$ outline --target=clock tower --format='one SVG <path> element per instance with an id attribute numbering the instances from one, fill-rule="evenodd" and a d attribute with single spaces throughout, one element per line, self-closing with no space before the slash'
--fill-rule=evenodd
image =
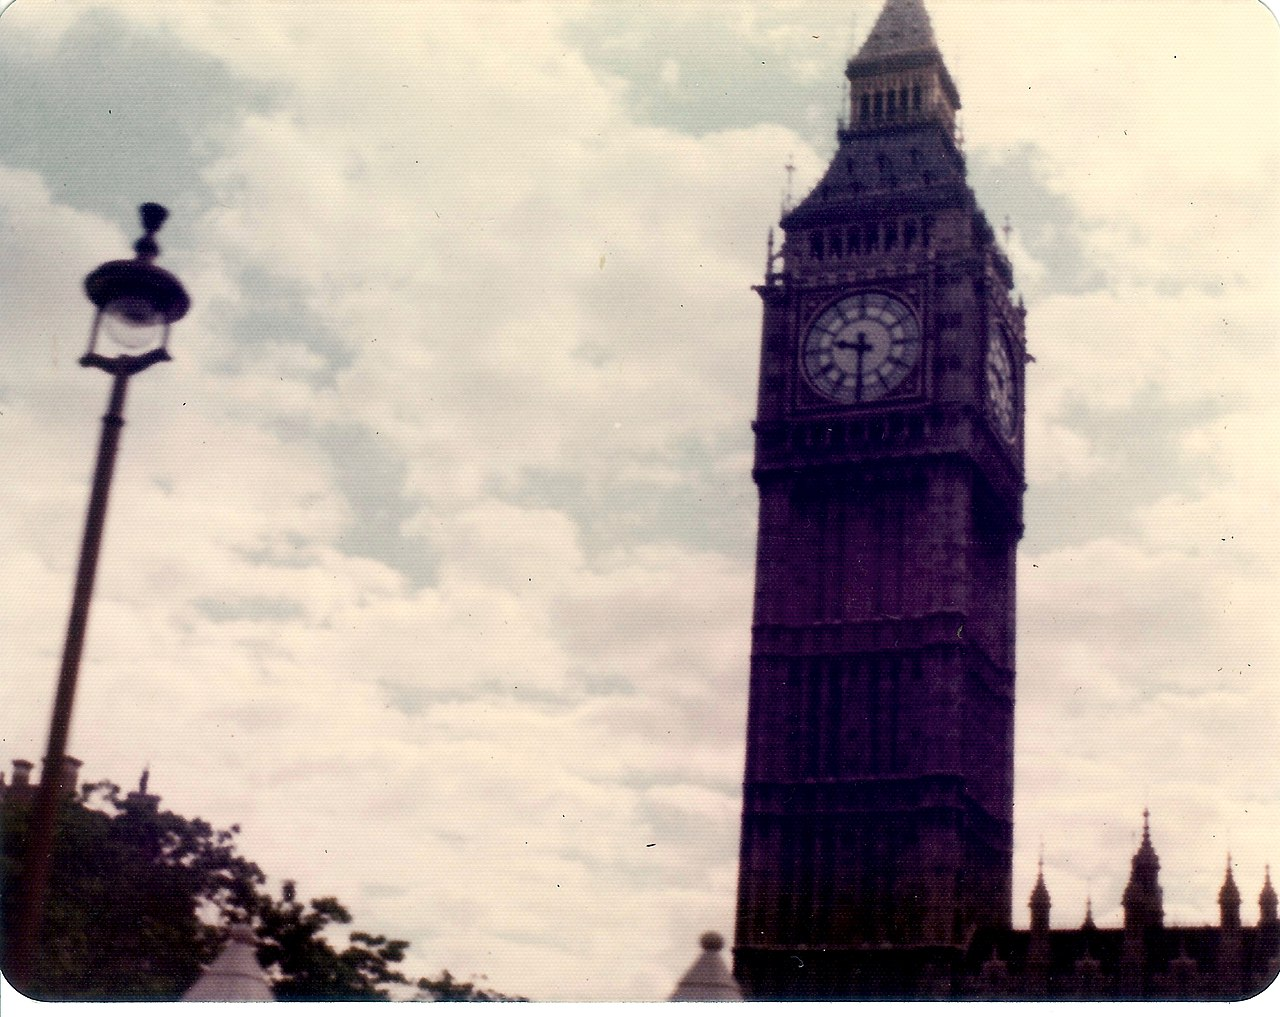
<path id="1" fill-rule="evenodd" d="M 952 963 L 976 927 L 1009 927 L 1011 912 L 1015 554 L 1022 527 L 1024 310 L 1012 301 L 1012 271 L 968 185 L 955 122 L 961 99 L 940 55 L 923 0 L 887 0 L 870 36 L 847 67 L 851 105 L 838 150 L 819 185 L 781 220 L 786 240 L 770 252 L 765 280 L 754 474 L 760 503 L 734 973 L 749 998 L 846 998 L 947 993 Z"/>

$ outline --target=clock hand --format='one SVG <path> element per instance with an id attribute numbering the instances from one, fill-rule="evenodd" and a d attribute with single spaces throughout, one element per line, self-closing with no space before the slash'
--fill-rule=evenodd
<path id="1" fill-rule="evenodd" d="M 855 390 L 855 402 L 862 402 L 863 366 L 865 353 L 875 348 L 872 344 L 867 341 L 866 333 L 858 331 L 856 342 L 847 344 L 847 348 L 851 348 L 855 351 L 856 357 Z"/>

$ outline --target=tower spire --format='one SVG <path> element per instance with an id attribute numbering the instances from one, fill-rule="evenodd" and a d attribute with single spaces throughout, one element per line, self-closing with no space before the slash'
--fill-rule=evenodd
<path id="1" fill-rule="evenodd" d="M 1133 857 L 1130 878 L 1123 895 L 1126 928 L 1162 927 L 1163 922 L 1162 891 L 1158 879 L 1160 863 L 1151 841 L 1149 819 L 1149 810 L 1144 808 L 1142 841 L 1138 850 Z"/>
<path id="2" fill-rule="evenodd" d="M 1043 850 L 1042 848 L 1038 868 L 1038 876 L 1028 903 L 1031 915 L 1031 928 L 1033 932 L 1047 932 L 1049 925 L 1049 920 L 1051 900 L 1044 878 Z"/>
<path id="3" fill-rule="evenodd" d="M 934 122 L 954 131 L 956 112 L 961 105 L 958 91 L 943 62 L 923 0 L 887 0 L 872 30 L 846 68 L 846 76 L 849 81 L 849 123 L 851 132 L 866 132 L 901 123 Z"/>
<path id="4" fill-rule="evenodd" d="M 1229 853 L 1227 858 L 1225 878 L 1219 894 L 1220 914 L 1220 927 L 1236 929 L 1240 927 L 1240 912 L 1241 896 L 1233 878 L 1231 857 Z"/>
<path id="5" fill-rule="evenodd" d="M 1259 921 L 1260 925 L 1267 925 L 1274 926 L 1278 923 L 1277 906 L 1277 894 L 1272 884 L 1269 864 L 1265 868 L 1264 884 L 1259 899 L 1260 917 Z"/>
<path id="6" fill-rule="evenodd" d="M 868 62 L 905 54 L 938 51 L 930 18 L 922 0 L 887 0 L 870 33 L 855 57 L 854 62 Z"/>

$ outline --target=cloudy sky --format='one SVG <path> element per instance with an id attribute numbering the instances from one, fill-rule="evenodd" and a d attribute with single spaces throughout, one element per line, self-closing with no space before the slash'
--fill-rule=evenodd
<path id="1" fill-rule="evenodd" d="M 365 928 L 412 940 L 407 972 L 483 975 L 500 991 L 556 1000 L 663 998 L 692 958 L 702 929 L 732 933 L 756 505 L 749 473 L 765 245 L 793 160 L 799 197 L 833 153 L 844 63 L 870 28 L 880 2 L 316 4 L 18 0 L 0 19 L 0 232 L 0 397 L 1 753 L 38 760 L 43 748 L 107 377 L 78 367 L 90 316 L 80 281 L 98 262 L 128 255 L 141 200 L 170 206 L 160 262 L 183 277 L 195 304 L 173 336 L 174 359 L 133 381 L 70 745 L 89 778 L 132 784 L 145 764 L 167 806 L 221 825 L 240 823 L 243 852 L 308 895 L 337 894 Z M 1020 551 L 1015 916 L 1021 926 L 1042 844 L 1055 925 L 1078 925 L 1090 894 L 1099 923 L 1114 923 L 1144 807 L 1149 805 L 1170 922 L 1211 922 L 1228 850 L 1252 924 L 1265 863 L 1280 864 L 1277 776 L 1277 326 L 1280 322 L 1280 29 L 1256 0 L 930 1 L 936 33 L 960 92 L 970 178 L 993 224 L 1011 218 L 1010 251 L 1030 317 L 1027 531 Z"/>

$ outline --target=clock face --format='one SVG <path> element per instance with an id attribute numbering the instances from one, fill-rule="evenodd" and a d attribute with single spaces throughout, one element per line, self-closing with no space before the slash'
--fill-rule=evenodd
<path id="1" fill-rule="evenodd" d="M 850 404 L 870 402 L 885 397 L 904 381 L 921 356 L 922 345 L 920 325 L 912 310 L 901 300 L 885 293 L 868 291 L 845 297 L 829 307 L 817 318 L 804 339 L 802 357 L 805 376 L 814 388 L 829 399 Z"/>
<path id="2" fill-rule="evenodd" d="M 992 336 L 988 345 L 985 362 L 986 389 L 991 412 L 1001 434 L 1007 441 L 1012 441 L 1016 434 L 1017 426 L 1013 372 L 1007 345 L 1003 337 L 997 334 Z"/>

